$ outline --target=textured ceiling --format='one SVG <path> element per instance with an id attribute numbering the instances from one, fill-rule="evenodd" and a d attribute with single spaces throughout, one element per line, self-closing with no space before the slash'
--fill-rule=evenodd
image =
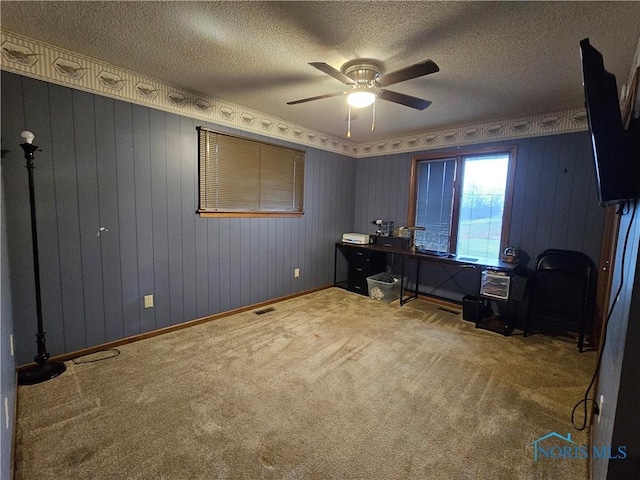
<path id="1" fill-rule="evenodd" d="M 347 105 L 343 96 L 290 106 L 285 102 L 345 90 L 343 83 L 309 66 L 308 62 L 325 62 L 338 69 L 349 59 L 368 57 L 381 61 L 388 72 L 431 58 L 440 66 L 440 72 L 387 87 L 391 90 L 431 100 L 433 104 L 423 112 L 379 100 L 376 104 L 376 131 L 370 132 L 371 107 L 362 111 L 352 127 L 352 141 L 365 142 L 474 122 L 554 112 L 583 105 L 578 41 L 586 37 L 603 53 L 607 69 L 617 76 L 619 88 L 627 78 L 640 32 L 640 2 L 194 2 L 190 1 L 172 2 L 16 2 L 0 2 L 0 26 L 5 30 L 35 39 L 201 93 L 229 101 L 339 137 L 345 137 Z"/>

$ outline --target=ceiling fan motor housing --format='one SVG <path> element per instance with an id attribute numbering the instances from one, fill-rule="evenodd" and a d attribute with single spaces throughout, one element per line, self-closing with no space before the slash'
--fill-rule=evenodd
<path id="1" fill-rule="evenodd" d="M 360 86 L 375 87 L 375 81 L 383 72 L 382 66 L 377 62 L 371 59 L 357 59 L 345 63 L 341 68 L 342 73 L 356 82 L 356 87 Z"/>

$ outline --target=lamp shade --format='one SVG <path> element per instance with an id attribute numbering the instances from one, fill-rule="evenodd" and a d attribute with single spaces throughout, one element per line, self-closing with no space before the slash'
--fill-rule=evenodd
<path id="1" fill-rule="evenodd" d="M 31 145 L 35 137 L 33 133 L 29 131 L 24 131 L 22 132 L 21 133 L 21 137 L 24 141 L 24 142 Z"/>
<path id="2" fill-rule="evenodd" d="M 347 101 L 349 105 L 355 108 L 361 108 L 366 107 L 374 103 L 376 96 L 374 92 L 368 91 L 356 91 L 351 93 L 347 97 Z"/>

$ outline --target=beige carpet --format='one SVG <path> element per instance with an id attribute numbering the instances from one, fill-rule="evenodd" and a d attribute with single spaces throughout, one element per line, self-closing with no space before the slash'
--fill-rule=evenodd
<path id="1" fill-rule="evenodd" d="M 121 347 L 120 357 L 80 366 L 68 361 L 65 375 L 40 385 L 20 387 L 15 480 L 45 479 L 397 479 L 587 479 L 586 460 L 533 460 L 531 441 L 550 432 L 571 433 L 575 442 L 587 444 L 586 434 L 571 429 L 570 412 L 589 381 L 596 355 L 591 352 L 579 354 L 574 343 L 541 336 L 507 338 L 480 329 L 421 300 L 403 306 L 387 305 L 340 289 L 332 288 L 272 305 L 275 311 L 259 315 L 247 312 Z"/>

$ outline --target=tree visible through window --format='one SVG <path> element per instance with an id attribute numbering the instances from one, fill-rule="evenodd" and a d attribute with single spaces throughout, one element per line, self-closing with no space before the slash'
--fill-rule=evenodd
<path id="1" fill-rule="evenodd" d="M 498 258 L 501 251 L 501 243 L 505 197 L 506 194 L 509 162 L 509 154 L 493 155 L 463 158 L 462 182 L 456 253 L 464 256 L 492 258 Z"/>
<path id="2" fill-rule="evenodd" d="M 514 147 L 501 150 L 491 149 L 454 156 L 445 154 L 413 158 L 409 224 L 425 227 L 425 231 L 417 231 L 415 236 L 416 244 L 431 250 L 456 253 L 460 257 L 487 258 L 499 258 L 508 238 L 516 149 Z"/>

